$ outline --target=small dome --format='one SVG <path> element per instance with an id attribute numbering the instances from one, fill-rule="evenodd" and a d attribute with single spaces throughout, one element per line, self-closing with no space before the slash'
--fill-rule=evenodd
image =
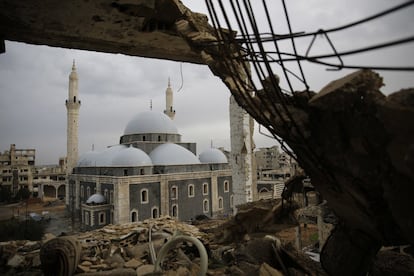
<path id="1" fill-rule="evenodd" d="M 98 157 L 100 153 L 96 151 L 88 151 L 80 156 L 78 160 L 77 166 L 80 167 L 85 167 L 96 166 L 96 162 Z"/>
<path id="2" fill-rule="evenodd" d="M 228 163 L 228 162 L 227 158 L 223 152 L 218 149 L 214 148 L 211 148 L 206 150 L 200 154 L 199 158 L 202 163 Z"/>
<path id="3" fill-rule="evenodd" d="M 159 133 L 178 134 L 178 131 L 172 120 L 166 115 L 162 113 L 152 111 L 143 112 L 138 114 L 129 121 L 125 129 L 124 133 L 125 135 L 132 134 Z"/>
<path id="4" fill-rule="evenodd" d="M 99 154 L 97 157 L 96 164 L 96 166 L 100 167 L 105 166 L 112 166 L 112 161 L 115 156 L 122 150 L 127 148 L 127 146 L 123 145 L 117 145 L 109 147 L 100 153 Z"/>
<path id="5" fill-rule="evenodd" d="M 175 165 L 196 164 L 200 164 L 199 160 L 192 152 L 181 146 L 176 144 L 171 143 L 167 143 L 159 146 L 154 149 L 149 155 L 154 165 Z"/>
<path id="6" fill-rule="evenodd" d="M 112 165 L 115 166 L 151 166 L 152 162 L 149 156 L 143 151 L 137 148 L 130 146 L 130 147 L 123 149 L 122 149 L 115 154 L 112 160 Z"/>
<path id="7" fill-rule="evenodd" d="M 92 195 L 87 199 L 86 203 L 89 204 L 101 204 L 106 202 L 104 201 L 106 201 L 104 196 L 98 193 L 96 193 Z"/>

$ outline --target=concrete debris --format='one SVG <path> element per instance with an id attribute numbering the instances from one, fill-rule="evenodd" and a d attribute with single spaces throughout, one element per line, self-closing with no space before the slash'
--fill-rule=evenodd
<path id="1" fill-rule="evenodd" d="M 36 242 L 28 241 L 13 241 L 1 243 L 0 252 L 2 267 L 0 271 L 1 275 L 14 275 L 19 270 L 41 275 L 191 275 L 283 275 L 284 271 L 292 270 L 305 272 L 322 270 L 316 262 L 312 268 L 304 261 L 293 261 L 285 258 L 291 255 L 290 251 L 295 251 L 294 247 L 285 247 L 277 238 L 249 229 L 250 238 L 243 240 L 231 239 L 224 244 L 221 239 L 218 243 L 217 234 L 230 222 L 222 220 L 214 220 L 206 219 L 198 222 L 196 226 L 174 220 L 169 217 L 164 217 L 157 219 L 120 225 L 108 225 L 101 229 L 77 234 L 76 236 L 62 236 L 49 240 Z M 262 214 L 257 220 L 264 219 L 268 222 L 264 224 L 268 226 L 272 223 L 276 223 L 273 215 L 271 220 L 267 219 L 269 212 L 273 214 L 278 208 L 272 209 L 268 201 L 241 207 L 246 214 L 250 212 L 258 212 Z M 152 263 L 150 257 L 149 228 L 152 232 L 151 242 L 154 246 L 158 264 Z M 206 251 L 204 257 L 193 239 L 194 237 Z M 203 258 L 208 262 L 208 268 L 202 274 Z M 189 238 L 185 240 L 178 240 L 172 245 L 174 238 L 184 236 Z M 161 271 L 157 272 L 156 265 L 160 265 Z M 169 249 L 165 249 L 167 243 L 171 245 Z M 266 229 L 259 226 L 258 230 Z M 319 273 L 309 273 L 314 276 Z M 27 249 L 34 249 L 30 253 Z M 179 235 L 173 234 L 179 231 Z M 304 254 L 301 258 L 307 258 Z"/>

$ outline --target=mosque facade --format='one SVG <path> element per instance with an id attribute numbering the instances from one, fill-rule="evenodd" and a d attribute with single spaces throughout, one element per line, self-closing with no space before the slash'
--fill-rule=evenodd
<path id="1" fill-rule="evenodd" d="M 196 152 L 196 143 L 181 141 L 181 136 L 174 123 L 173 93 L 169 81 L 166 93 L 166 108 L 165 112 L 148 111 L 142 112 L 134 116 L 127 124 L 118 144 L 101 151 L 89 151 L 80 156 L 76 165 L 68 176 L 68 187 L 66 197 L 67 206 L 74 216 L 78 217 L 85 229 L 99 228 L 107 224 L 125 223 L 138 221 L 167 215 L 182 221 L 192 220 L 201 215 L 209 217 L 226 216 L 233 214 L 232 173 L 227 159 L 224 153 L 218 149 L 212 148 L 206 150 L 197 157 Z"/>

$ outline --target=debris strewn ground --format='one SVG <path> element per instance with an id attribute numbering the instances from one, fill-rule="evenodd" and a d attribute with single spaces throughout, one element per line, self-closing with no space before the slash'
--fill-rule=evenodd
<path id="1" fill-rule="evenodd" d="M 42 241 L 15 241 L 0 243 L 1 274 L 6 275 L 53 275 L 60 273 L 82 275 L 135 275 L 154 274 L 155 264 L 163 247 L 178 235 L 195 238 L 201 242 L 207 254 L 207 275 L 283 275 L 289 273 L 317 275 L 324 274 L 319 264 L 295 249 L 292 243 L 287 243 L 275 236 L 277 231 L 284 228 L 285 234 L 296 223 L 289 213 L 283 214 L 276 200 L 247 205 L 240 209 L 238 216 L 225 220 L 216 220 L 201 218 L 192 225 L 167 217 L 120 225 L 108 225 L 103 228 L 70 236 L 57 237 L 47 233 Z M 192 242 L 186 241 L 175 244 L 164 256 L 157 275 L 198 275 L 203 266 L 203 258 L 201 252 Z M 238 220 L 246 221 L 247 216 L 254 226 L 236 224 Z"/>

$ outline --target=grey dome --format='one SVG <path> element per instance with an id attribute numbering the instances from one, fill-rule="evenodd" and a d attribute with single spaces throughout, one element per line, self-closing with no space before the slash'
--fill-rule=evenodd
<path id="1" fill-rule="evenodd" d="M 96 166 L 96 161 L 100 153 L 96 151 L 88 151 L 80 156 L 78 160 L 77 166 L 79 167 L 83 167 Z"/>
<path id="2" fill-rule="evenodd" d="M 104 196 L 98 193 L 96 193 L 92 195 L 87 199 L 86 203 L 89 204 L 101 204 L 106 202 L 104 201 L 106 201 Z"/>
<path id="3" fill-rule="evenodd" d="M 152 111 L 142 112 L 142 113 L 138 114 L 129 121 L 124 131 L 124 135 L 133 134 L 157 133 L 178 134 L 178 131 L 172 120 L 166 115 L 162 113 Z"/>
<path id="4" fill-rule="evenodd" d="M 130 147 L 123 149 L 122 149 L 115 153 L 115 154 L 111 162 L 113 166 L 151 166 L 152 162 L 150 158 L 145 152 L 140 149 L 130 146 Z"/>
<path id="5" fill-rule="evenodd" d="M 228 162 L 227 158 L 223 152 L 218 149 L 214 148 L 211 148 L 206 150 L 200 154 L 199 158 L 202 163 L 228 163 Z"/>
<path id="6" fill-rule="evenodd" d="M 97 157 L 96 164 L 96 166 L 100 167 L 107 166 L 112 166 L 112 161 L 113 159 L 118 153 L 120 151 L 127 148 L 127 146 L 121 145 L 117 145 L 109 147 L 100 153 L 99 154 Z"/>
<path id="7" fill-rule="evenodd" d="M 171 143 L 167 143 L 159 146 L 154 149 L 149 155 L 154 165 L 175 165 L 196 164 L 200 164 L 200 160 L 190 151 L 183 147 L 179 145 Z"/>

